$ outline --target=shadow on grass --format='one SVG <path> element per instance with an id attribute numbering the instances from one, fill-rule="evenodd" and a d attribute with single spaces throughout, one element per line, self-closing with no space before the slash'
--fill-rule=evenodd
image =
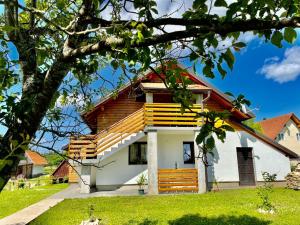
<path id="1" fill-rule="evenodd" d="M 235 216 L 230 216 L 208 217 L 203 217 L 198 214 L 188 214 L 173 220 L 171 220 L 167 223 L 170 225 L 266 225 L 270 224 L 270 221 L 261 220 L 261 219 L 255 217 L 247 216 L 249 215 Z M 147 218 L 142 221 L 131 220 L 127 223 L 123 225 L 156 225 L 158 224 L 158 220 L 151 220 Z"/>
<path id="2" fill-rule="evenodd" d="M 130 220 L 126 223 L 123 225 L 157 225 L 158 223 L 158 221 L 156 220 L 151 220 L 147 218 L 142 221 L 142 222 L 134 220 Z"/>
<path id="3" fill-rule="evenodd" d="M 209 217 L 203 217 L 198 214 L 187 214 L 177 219 L 169 221 L 169 225 L 266 225 L 270 224 L 270 221 L 261 220 L 261 219 L 255 217 L 247 216 L 249 215 L 235 216 L 229 216 Z"/>

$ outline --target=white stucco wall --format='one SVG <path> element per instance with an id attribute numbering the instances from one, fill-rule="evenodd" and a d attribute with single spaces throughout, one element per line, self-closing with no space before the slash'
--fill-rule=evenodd
<path id="1" fill-rule="evenodd" d="M 214 151 L 214 161 L 213 165 L 209 170 L 209 181 L 211 182 L 215 180 L 219 182 L 226 181 L 239 181 L 239 177 L 237 160 L 236 147 L 253 147 L 254 166 L 254 170 L 257 181 L 263 181 L 262 176 L 262 172 L 277 173 L 277 180 L 285 180 L 285 176 L 290 172 L 290 165 L 289 158 L 284 154 L 273 147 L 243 131 L 238 131 L 236 132 L 228 132 L 227 137 L 225 143 L 219 142 L 221 141 L 216 141 L 216 151 Z"/>
<path id="2" fill-rule="evenodd" d="M 167 132 L 158 133 L 158 168 L 175 168 L 175 163 L 177 163 L 177 167 L 180 168 L 193 168 L 196 166 L 193 164 L 184 164 L 183 153 L 183 142 L 193 142 L 194 140 L 194 132 L 190 131 L 192 132 L 180 134 L 171 132 L 165 133 Z"/>
<path id="3" fill-rule="evenodd" d="M 112 155 L 112 156 L 102 161 L 100 165 L 107 165 L 100 169 L 97 170 L 96 185 L 108 185 L 131 184 L 136 184 L 137 179 L 141 173 L 145 173 L 147 176 L 147 165 L 128 165 L 128 147 L 126 147 Z M 176 161 L 178 168 L 193 168 L 195 164 L 184 164 L 183 155 L 183 141 L 193 141 L 194 137 L 193 131 L 189 131 L 182 134 L 174 133 L 170 132 L 166 133 L 167 132 L 158 133 L 158 168 L 175 168 Z M 145 137 L 141 139 L 140 138 L 139 142 L 146 142 L 147 138 Z"/>
<path id="4" fill-rule="evenodd" d="M 33 164 L 32 175 L 32 176 L 39 175 L 39 174 L 43 174 L 44 172 L 44 166 L 34 165 Z"/>
<path id="5" fill-rule="evenodd" d="M 243 131 L 237 132 L 228 132 L 225 144 L 217 140 L 216 143 L 217 148 L 214 152 L 214 160 L 210 159 L 212 166 L 208 169 L 209 178 L 209 182 L 217 181 L 220 182 L 239 182 L 239 176 L 237 158 L 236 147 L 253 147 L 254 163 L 254 169 L 255 175 L 258 181 L 262 181 L 261 172 L 277 173 L 277 180 L 284 180 L 284 178 L 290 171 L 290 167 L 289 158 L 271 146 L 254 137 Z M 96 185 L 110 185 L 131 184 L 135 184 L 138 177 L 141 173 L 145 173 L 147 176 L 147 165 L 128 165 L 128 147 L 125 147 L 100 163 L 100 165 L 106 165 L 101 169 L 97 169 L 96 180 Z M 193 141 L 194 137 L 194 131 L 178 133 L 169 131 L 162 132 L 158 132 L 158 168 L 175 168 L 176 161 L 178 168 L 193 168 L 195 164 L 184 164 L 183 155 L 183 141 Z M 146 142 L 147 138 L 145 137 L 138 141 Z"/>

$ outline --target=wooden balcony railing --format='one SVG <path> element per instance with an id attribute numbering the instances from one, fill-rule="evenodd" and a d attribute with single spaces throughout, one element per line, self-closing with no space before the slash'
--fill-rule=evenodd
<path id="1" fill-rule="evenodd" d="M 76 159 L 80 159 L 93 158 L 107 149 L 121 141 L 132 134 L 144 130 L 145 126 L 183 126 L 190 127 L 202 125 L 202 119 L 195 116 L 203 110 L 201 104 L 195 104 L 189 109 L 185 109 L 182 114 L 181 104 L 165 103 L 145 103 L 143 108 L 142 108 L 102 131 L 96 135 L 85 135 L 78 137 L 73 137 L 70 139 L 69 150 L 69 156 Z"/>
<path id="2" fill-rule="evenodd" d="M 73 158 L 74 159 L 78 159 L 93 158 L 95 155 L 95 149 L 96 145 L 94 141 L 95 135 L 83 135 L 79 137 L 71 137 L 70 140 L 68 152 L 69 157 Z"/>
<path id="3" fill-rule="evenodd" d="M 96 155 L 101 153 L 102 152 L 106 149 L 121 141 L 130 135 L 134 133 L 136 133 L 143 130 L 145 125 L 144 126 L 143 109 L 141 109 L 126 117 L 117 123 L 113 125 L 108 129 L 105 131 L 98 134 L 96 140 L 97 146 L 95 150 L 96 151 Z"/>
<path id="4" fill-rule="evenodd" d="M 185 109 L 182 114 L 182 109 L 180 104 L 166 103 L 145 103 L 144 108 L 144 115 L 145 125 L 174 126 L 200 126 L 202 123 L 202 118 L 196 118 L 196 114 L 202 111 L 202 105 L 198 104 L 194 104 L 190 109 Z"/>

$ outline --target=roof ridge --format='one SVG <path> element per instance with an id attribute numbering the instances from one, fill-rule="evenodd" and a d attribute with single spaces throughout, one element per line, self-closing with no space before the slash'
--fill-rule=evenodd
<path id="1" fill-rule="evenodd" d="M 271 118 L 265 119 L 258 121 L 258 123 L 265 121 L 271 120 L 279 118 L 288 116 L 291 117 L 292 115 L 296 115 L 295 114 L 291 112 L 292 113 L 289 113 L 277 116 Z"/>

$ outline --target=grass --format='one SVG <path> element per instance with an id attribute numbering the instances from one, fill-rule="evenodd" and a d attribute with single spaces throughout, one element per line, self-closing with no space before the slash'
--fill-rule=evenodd
<path id="1" fill-rule="evenodd" d="M 10 215 L 22 209 L 43 199 L 67 187 L 69 185 L 67 184 L 57 184 L 55 185 L 37 186 L 37 187 L 30 189 L 20 189 L 12 191 L 4 190 L 0 193 L 0 218 Z"/>
<path id="2" fill-rule="evenodd" d="M 29 225 L 69 225 L 80 224 L 81 221 L 88 218 L 88 205 L 93 204 L 95 208 L 94 215 L 102 220 L 104 224 L 115 225 L 156 225 L 160 224 L 175 225 L 277 225 L 299 225 L 300 217 L 300 192 L 279 188 L 272 193 L 271 198 L 272 202 L 276 207 L 277 211 L 275 215 L 263 215 L 257 212 L 257 206 L 259 202 L 256 189 L 250 189 L 230 190 L 219 192 L 200 195 L 195 194 L 187 195 L 171 195 L 149 196 L 123 197 L 105 197 L 82 199 L 71 199 L 65 200 L 36 219 Z"/>

